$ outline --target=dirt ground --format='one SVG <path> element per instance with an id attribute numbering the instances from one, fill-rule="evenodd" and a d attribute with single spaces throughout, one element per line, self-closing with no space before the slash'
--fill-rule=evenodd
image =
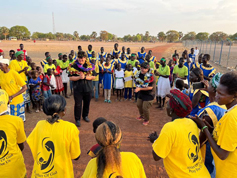
<path id="1" fill-rule="evenodd" d="M 96 142 L 92 128 L 92 122 L 98 117 L 103 117 L 116 123 L 120 126 L 123 133 L 123 140 L 121 146 L 121 150 L 124 151 L 135 152 L 141 160 L 144 166 L 146 174 L 148 178 L 164 178 L 168 177 L 164 168 L 162 161 L 155 162 L 152 157 L 152 144 L 146 140 L 148 135 L 155 130 L 159 133 L 163 125 L 171 119 L 167 117 L 165 110 L 162 111 L 156 108 L 155 103 L 151 109 L 150 118 L 150 124 L 147 126 L 143 126 L 141 122 L 137 121 L 135 118 L 139 116 L 139 114 L 136 105 L 133 101 L 129 101 L 115 102 L 116 97 L 112 95 L 112 104 L 105 103 L 101 93 L 98 102 L 95 102 L 92 98 L 89 116 L 91 123 L 81 122 L 81 127 L 79 127 L 80 132 L 81 158 L 77 161 L 73 161 L 75 178 L 81 177 L 90 158 L 86 153 Z M 68 52 L 72 49 L 76 49 L 79 44 L 85 49 L 89 42 L 71 42 L 65 42 L 64 45 L 60 42 L 42 42 L 34 44 L 30 44 L 29 42 L 24 42 L 26 49 L 33 60 L 38 62 L 44 58 L 44 51 L 50 51 L 55 58 L 58 52 Z M 155 43 L 141 43 L 122 43 L 119 44 L 120 50 L 123 45 L 127 47 L 129 46 L 133 52 L 139 51 L 141 46 L 145 46 L 146 50 L 152 49 L 154 54 L 158 59 L 162 57 L 165 51 L 173 46 L 175 44 Z M 43 112 L 37 113 L 33 112 L 32 114 L 26 114 L 25 131 L 27 136 L 29 135 L 39 120 L 47 119 Z M 31 177 L 31 172 L 33 168 L 33 158 L 29 147 L 26 142 L 23 152 L 24 157 L 27 170 L 27 177 Z M 74 116 L 73 112 L 74 102 L 72 95 L 67 101 L 67 111 L 66 115 L 63 119 L 74 123 Z M 0 48 L 8 52 L 11 49 L 17 49 L 19 42 L 0 43 Z M 113 43 L 92 43 L 95 50 L 98 51 L 100 46 L 106 46 L 105 49 L 111 50 L 113 47 Z M 40 45 L 37 48 L 36 45 Z"/>
<path id="2" fill-rule="evenodd" d="M 159 133 L 164 124 L 170 121 L 170 118 L 166 115 L 166 111 L 164 110 L 157 109 L 155 102 L 151 109 L 150 114 L 150 124 L 147 126 L 143 126 L 141 122 L 134 119 L 139 116 L 139 115 L 136 105 L 133 101 L 129 101 L 115 102 L 116 97 L 112 95 L 112 104 L 105 103 L 101 93 L 98 102 L 95 102 L 92 98 L 89 116 L 91 123 L 81 122 L 81 127 L 79 127 L 80 132 L 81 158 L 77 161 L 73 161 L 74 169 L 74 174 L 76 178 L 81 177 L 86 166 L 90 159 L 90 157 L 86 154 L 90 147 L 96 143 L 92 129 L 92 122 L 98 117 L 103 117 L 118 124 L 121 128 L 123 134 L 123 138 L 121 146 L 121 151 L 125 151 L 134 152 L 141 160 L 144 166 L 146 174 L 148 178 L 166 178 L 168 177 L 163 164 L 162 160 L 155 162 L 152 157 L 152 144 L 146 140 L 150 132 L 156 131 Z M 24 42 L 26 49 L 33 60 L 38 62 L 42 59 L 44 59 L 44 51 L 50 51 L 53 58 L 56 58 L 59 52 L 65 53 L 70 51 L 72 49 L 76 50 L 78 45 L 81 45 L 84 50 L 88 47 L 89 42 L 37 42 L 35 44 L 31 42 Z M 145 46 L 146 50 L 152 49 L 155 56 L 159 59 L 164 56 L 169 59 L 176 48 L 179 54 L 185 49 L 181 44 L 153 43 L 119 43 L 119 49 L 123 46 L 130 47 L 133 53 L 140 50 L 141 46 Z M 37 113 L 33 113 L 31 114 L 26 114 L 25 131 L 27 136 L 29 135 L 39 120 L 47 119 L 43 112 Z M 27 170 L 27 177 L 31 177 L 31 172 L 33 168 L 33 159 L 28 145 L 26 143 L 23 152 L 24 157 Z M 67 101 L 67 113 L 63 119 L 68 121 L 74 123 L 74 116 L 73 112 L 74 102 L 72 95 Z M 0 44 L 0 48 L 7 52 L 11 49 L 17 49 L 19 42 L 2 42 Z M 104 46 L 106 51 L 112 51 L 114 43 L 97 43 L 92 43 L 94 50 L 99 51 L 100 46 Z M 7 57 L 8 54 L 4 53 Z"/>

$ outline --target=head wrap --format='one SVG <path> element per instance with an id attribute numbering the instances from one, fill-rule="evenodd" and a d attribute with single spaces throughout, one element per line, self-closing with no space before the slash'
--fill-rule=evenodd
<path id="1" fill-rule="evenodd" d="M 0 53 L 4 52 L 1 48 L 0 50 Z"/>
<path id="2" fill-rule="evenodd" d="M 51 57 L 50 56 L 46 58 L 47 62 Z"/>
<path id="3" fill-rule="evenodd" d="M 218 86 L 220 82 L 220 79 L 223 74 L 219 73 L 215 74 L 215 75 L 211 80 L 210 82 L 212 87 L 216 89 Z"/>
<path id="4" fill-rule="evenodd" d="M 1 89 L 0 90 L 0 114 L 2 114 L 6 112 L 7 110 L 8 112 L 8 105 L 9 97 L 6 91 Z"/>
<path id="5" fill-rule="evenodd" d="M 0 58 L 0 63 L 6 64 L 9 65 L 9 60 L 8 59 L 4 59 Z"/>
<path id="6" fill-rule="evenodd" d="M 188 96 L 184 94 L 180 91 L 176 89 L 170 91 L 171 95 L 169 102 L 170 107 L 171 107 L 176 115 L 180 117 L 185 117 L 190 114 L 190 113 L 192 110 L 192 103 Z"/>
<path id="7" fill-rule="evenodd" d="M 161 61 L 166 62 L 165 58 L 161 58 Z"/>
<path id="8" fill-rule="evenodd" d="M 20 55 L 25 53 L 23 51 L 19 51 L 15 53 L 16 58 Z"/>
<path id="9" fill-rule="evenodd" d="M 60 53 L 59 52 L 58 57 L 62 55 L 62 53 Z"/>
<path id="10" fill-rule="evenodd" d="M 135 54 L 131 54 L 131 57 L 135 57 Z"/>

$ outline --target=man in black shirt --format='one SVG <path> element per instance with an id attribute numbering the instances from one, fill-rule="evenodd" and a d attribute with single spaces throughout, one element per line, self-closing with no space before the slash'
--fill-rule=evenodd
<path id="1" fill-rule="evenodd" d="M 91 98 L 93 89 L 92 80 L 95 79 L 96 73 L 94 70 L 95 66 L 91 64 L 86 60 L 87 56 L 85 52 L 83 51 L 79 51 L 78 54 L 78 59 L 70 66 L 69 73 L 69 77 L 72 82 L 73 80 L 74 94 L 74 98 L 75 102 L 74 109 L 74 113 L 76 122 L 76 126 L 80 127 L 81 114 L 82 108 L 82 100 L 83 102 L 83 110 L 82 114 L 83 120 L 87 121 L 85 122 L 90 122 L 89 118 L 88 118 L 90 103 Z"/>

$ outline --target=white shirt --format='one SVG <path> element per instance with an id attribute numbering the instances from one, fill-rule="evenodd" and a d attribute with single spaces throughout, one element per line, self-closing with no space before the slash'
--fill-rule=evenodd
<path id="1" fill-rule="evenodd" d="M 194 53 L 196 57 L 199 53 L 199 49 L 195 49 L 194 52 Z"/>

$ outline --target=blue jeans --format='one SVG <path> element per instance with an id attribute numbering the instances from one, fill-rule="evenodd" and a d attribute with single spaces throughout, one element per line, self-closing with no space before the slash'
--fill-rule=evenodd
<path id="1" fill-rule="evenodd" d="M 99 81 L 93 81 L 93 88 L 92 97 L 94 97 L 94 92 L 95 94 L 95 98 L 98 99 L 98 91 Z M 94 90 L 95 87 L 95 92 Z"/>
<path id="2" fill-rule="evenodd" d="M 132 97 L 132 88 L 125 88 L 124 94 L 124 98 L 127 99 L 127 93 L 129 90 L 129 99 L 133 98 Z"/>
<path id="3" fill-rule="evenodd" d="M 52 96 L 52 95 L 50 88 L 48 91 L 43 91 L 43 95 L 45 99 L 46 99 L 51 96 Z"/>

